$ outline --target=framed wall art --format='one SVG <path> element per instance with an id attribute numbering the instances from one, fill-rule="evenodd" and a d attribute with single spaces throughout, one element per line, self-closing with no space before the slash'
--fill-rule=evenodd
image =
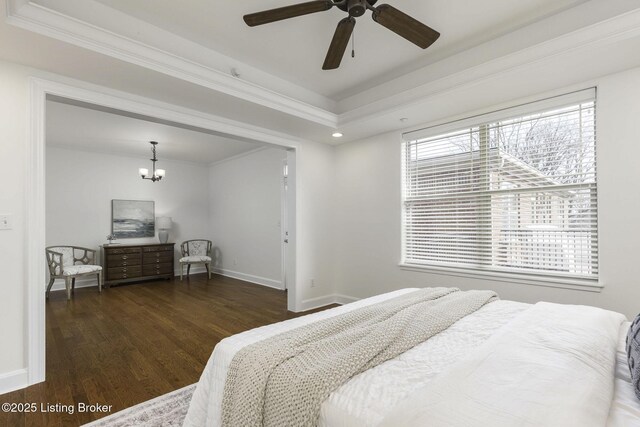
<path id="1" fill-rule="evenodd" d="M 112 234 L 117 238 L 132 238 L 155 237 L 155 205 L 154 201 L 120 200 L 113 199 L 112 202 Z"/>

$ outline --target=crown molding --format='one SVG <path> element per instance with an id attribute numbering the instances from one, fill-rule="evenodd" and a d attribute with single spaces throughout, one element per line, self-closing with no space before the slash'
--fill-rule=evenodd
<path id="1" fill-rule="evenodd" d="M 179 124 L 192 129 L 201 129 L 210 130 L 215 129 L 215 133 L 225 136 L 231 135 L 241 141 L 275 145 L 288 149 L 293 148 L 298 149 L 301 143 L 309 143 L 313 141 L 227 118 L 205 113 L 191 109 L 97 85 L 65 77 L 52 75 L 44 77 L 31 77 L 30 81 L 35 91 L 41 92 L 81 104 L 98 105 L 106 110 L 123 111 L 133 114 L 139 117 L 153 117 L 157 123 L 166 124 Z"/>
<path id="2" fill-rule="evenodd" d="M 27 0 L 7 0 L 6 14 L 8 23 L 17 27 L 100 53 L 162 73 L 201 86 L 247 101 L 322 125 L 335 129 L 338 119 L 335 113 L 288 96 L 189 59 L 154 47 L 47 8 Z M 203 49 L 198 44 L 194 49 Z"/>
<path id="3" fill-rule="evenodd" d="M 588 58 L 590 51 L 603 46 L 613 45 L 632 38 L 640 37 L 640 9 L 636 9 L 561 36 L 463 70 L 398 93 L 392 96 L 357 107 L 339 114 L 338 127 L 353 126 L 410 108 L 417 108 L 426 98 L 451 92 L 467 86 L 480 84 L 484 81 L 549 60 L 560 59 L 565 55 L 580 52 Z M 457 55 L 447 60 L 455 62 Z M 428 66 L 422 70 L 428 74 Z M 458 55 L 469 55 L 468 51 Z"/>
<path id="4" fill-rule="evenodd" d="M 510 78 L 522 71 L 542 64 L 546 67 L 562 67 L 567 58 L 574 59 L 575 68 L 594 59 L 591 51 L 640 37 L 640 7 L 542 42 L 495 57 L 488 57 L 480 64 L 460 70 L 460 64 L 468 63 L 469 58 L 478 53 L 471 49 L 422 68 L 417 72 L 423 75 L 423 83 L 399 92 L 392 92 L 393 81 L 379 85 L 380 91 L 394 94 L 383 98 L 372 100 L 364 93 L 336 103 L 338 114 L 245 80 L 238 79 L 219 70 L 190 59 L 184 58 L 49 9 L 27 0 L 7 0 L 7 20 L 10 24 L 132 63 L 274 110 L 334 129 L 353 130 L 354 138 L 348 137 L 339 140 L 323 141 L 332 145 L 338 145 L 363 137 L 399 128 L 397 119 L 406 115 L 408 110 L 416 119 L 412 123 L 421 123 L 428 119 L 424 109 L 430 98 L 447 96 L 461 90 L 478 86 L 497 78 Z M 606 64 L 610 73 L 623 70 L 624 64 Z M 493 40 L 484 44 L 484 51 L 490 52 Z M 201 55 L 203 47 L 197 45 Z M 208 50 L 213 55 L 219 53 Z"/>

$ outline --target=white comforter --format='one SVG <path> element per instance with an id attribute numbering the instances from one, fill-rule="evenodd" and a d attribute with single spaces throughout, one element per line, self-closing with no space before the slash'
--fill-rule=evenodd
<path id="1" fill-rule="evenodd" d="M 613 395 L 618 331 L 625 317 L 620 314 L 591 307 L 538 303 L 499 331 L 469 357 L 454 366 L 399 405 L 385 417 L 381 427 L 446 427 L 509 427 L 513 426 L 530 427 L 602 427 L 606 424 Z"/>
<path id="2" fill-rule="evenodd" d="M 456 323 L 447 330 L 402 355 L 356 377 L 338 389 L 323 403 L 319 423 L 323 426 L 377 426 L 400 404 L 430 383 L 433 379 L 446 374 L 446 370 L 467 358 L 498 330 L 528 310 L 531 305 L 507 301 L 497 301 L 486 306 Z M 334 309 L 256 329 L 227 338 L 217 345 L 207 365 L 196 390 L 185 422 L 185 426 L 219 426 L 221 401 L 227 369 L 235 353 L 244 346 L 293 328 L 391 298 L 415 289 L 404 289 L 364 300 Z M 640 405 L 626 394 L 619 400 L 620 391 L 625 391 L 626 378 L 616 379 L 616 398 L 612 406 L 609 426 L 631 426 L 630 422 L 640 422 Z M 609 381 L 613 384 L 613 372 Z"/>

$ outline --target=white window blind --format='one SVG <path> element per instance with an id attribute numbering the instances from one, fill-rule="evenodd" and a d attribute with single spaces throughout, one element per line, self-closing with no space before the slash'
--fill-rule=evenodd
<path id="1" fill-rule="evenodd" d="M 598 279 L 597 204 L 595 140 L 595 89 L 574 96 L 555 98 L 550 102 L 531 104 L 477 118 L 473 124 L 446 125 L 447 132 L 434 134 L 434 130 L 421 131 L 422 136 L 405 135 L 403 147 L 403 264 L 471 268 L 502 272 L 523 273 L 585 279 Z"/>

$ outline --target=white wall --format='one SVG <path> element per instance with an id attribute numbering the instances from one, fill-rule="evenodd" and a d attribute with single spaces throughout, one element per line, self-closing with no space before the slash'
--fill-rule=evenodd
<path id="1" fill-rule="evenodd" d="M 2 274 L 0 289 L 0 379 L 10 385 L 24 379 L 26 335 L 25 302 L 26 289 L 25 276 L 25 225 L 26 221 L 25 200 L 26 156 L 28 144 L 26 138 L 28 102 L 28 92 L 27 69 L 20 66 L 0 62 L 0 117 L 0 159 L 0 213 L 13 215 L 13 228 L 9 230 L 0 230 L 0 270 Z"/>
<path id="2" fill-rule="evenodd" d="M 336 245 L 334 221 L 338 213 L 335 209 L 335 194 L 340 183 L 335 181 L 335 147 L 324 144 L 308 143 L 299 149 L 297 155 L 296 219 L 297 223 L 296 274 L 297 285 L 296 292 L 296 309 L 302 311 L 336 302 L 336 290 L 334 273 Z M 315 286 L 310 285 L 313 278 Z"/>
<path id="3" fill-rule="evenodd" d="M 26 350 L 28 341 L 27 320 L 26 245 L 26 229 L 27 213 L 25 209 L 26 195 L 30 180 L 27 176 L 27 153 L 32 141 L 28 138 L 29 80 L 33 76 L 61 82 L 90 90 L 97 90 L 92 85 L 0 60 L 0 111 L 7 120 L 0 121 L 0 178 L 3 185 L 0 194 L 0 213 L 13 215 L 13 230 L 0 231 L 0 269 L 3 273 L 0 297 L 0 390 L 9 390 L 27 385 L 28 371 Z M 318 143 L 300 142 L 296 151 L 297 174 L 296 225 L 297 230 L 295 250 L 296 256 L 295 278 L 300 287 L 291 293 L 296 297 L 290 309 L 302 309 L 304 304 L 315 305 L 332 300 L 333 286 L 331 262 L 333 248 L 330 230 L 332 206 L 330 196 L 333 190 L 333 147 Z M 310 287 L 310 278 L 315 278 L 317 285 L 314 289 Z M 167 182 L 173 173 L 167 166 Z M 43 276 L 42 293 L 47 279 Z M 171 213 L 174 206 L 169 206 L 166 213 Z M 99 233 L 106 236 L 107 227 Z M 136 162 L 134 171 L 141 166 Z M 37 217 L 42 213 L 32 212 Z M 41 260 L 44 264 L 44 250 Z"/>
<path id="4" fill-rule="evenodd" d="M 228 275 L 273 286 L 280 287 L 280 228 L 276 225 L 280 220 L 280 174 L 285 152 L 277 149 L 268 149 L 226 161 L 213 166 L 210 177 L 212 234 L 214 243 L 222 252 L 222 265 L 215 266 Z M 301 311 L 332 303 L 336 300 L 334 280 L 334 231 L 333 227 L 335 182 L 334 177 L 334 147 L 317 143 L 304 143 L 296 151 L 296 275 L 296 289 L 289 290 L 294 296 L 296 310 Z M 258 244 L 270 250 L 258 249 Z"/>
<path id="5" fill-rule="evenodd" d="M 528 302 L 543 300 L 562 303 L 589 304 L 619 311 L 630 317 L 640 312 L 640 200 L 638 188 L 640 181 L 640 169 L 637 164 L 640 157 L 637 123 L 640 112 L 640 68 L 586 82 L 582 87 L 598 85 L 597 118 L 597 159 L 599 211 L 600 277 L 605 286 L 601 293 L 579 291 L 401 270 L 398 266 L 401 247 L 401 187 L 400 156 L 401 132 L 395 132 L 340 146 L 336 154 L 336 188 L 337 216 L 335 222 L 336 239 L 334 245 L 336 253 L 335 278 L 338 293 L 359 297 L 364 297 L 404 287 L 441 285 L 497 290 L 502 298 Z"/>
<path id="6" fill-rule="evenodd" d="M 598 118 L 598 145 L 600 210 L 601 275 L 606 287 L 601 293 L 590 293 L 403 271 L 397 267 L 400 257 L 400 133 L 396 132 L 334 148 L 323 144 L 301 143 L 297 153 L 297 185 L 296 308 L 305 308 L 332 301 L 336 293 L 361 297 L 407 286 L 454 285 L 464 288 L 494 288 L 505 298 L 527 301 L 546 300 L 573 303 L 586 303 L 619 310 L 630 316 L 638 310 L 636 301 L 640 301 L 640 289 L 635 283 L 640 274 L 640 226 L 636 214 L 640 208 L 636 186 L 640 179 L 640 169 L 635 164 L 640 150 L 635 131 L 637 118 L 640 114 L 640 69 L 594 80 L 599 85 Z M 3 273 L 3 285 L 0 290 L 0 386 L 16 372 L 26 369 L 25 345 L 26 337 L 25 229 L 26 215 L 24 207 L 26 186 L 25 159 L 27 147 L 28 78 L 33 75 L 56 79 L 39 71 L 0 61 L 0 112 L 12 120 L 0 120 L 0 179 L 4 184 L 0 196 L 0 213 L 14 213 L 14 230 L 0 231 L 0 268 Z M 459 102 L 457 113 L 464 117 L 468 112 L 464 102 Z M 312 277 L 317 285 L 313 288 L 309 285 Z M 168 166 L 168 181 L 173 172 Z M 483 86 L 483 93 L 492 92 Z M 493 109 L 487 101 L 487 110 Z M 135 162 L 134 172 L 140 166 Z"/>
<path id="7" fill-rule="evenodd" d="M 169 232 L 169 242 L 176 242 L 175 252 L 176 270 L 178 270 L 179 244 L 185 240 L 195 238 L 209 239 L 211 235 L 208 220 L 208 166 L 161 159 L 162 167 L 167 170 L 167 178 L 155 183 L 140 178 L 137 173 L 138 168 L 150 166 L 146 157 L 137 158 L 74 150 L 53 146 L 46 146 L 46 245 L 75 245 L 98 249 L 99 245 L 106 243 L 106 236 L 111 233 L 111 199 L 154 200 L 156 217 L 169 216 L 173 221 L 173 227 Z M 155 238 L 119 239 L 118 243 L 158 243 L 157 232 Z M 53 289 L 63 289 L 63 283 L 59 280 Z"/>
<path id="8" fill-rule="evenodd" d="M 282 265 L 281 244 L 281 194 L 283 167 L 283 162 L 286 158 L 286 150 L 272 148 L 265 148 L 211 165 L 209 172 L 209 200 L 210 222 L 216 255 L 215 269 L 222 274 L 281 289 L 284 288 L 281 270 Z"/>

